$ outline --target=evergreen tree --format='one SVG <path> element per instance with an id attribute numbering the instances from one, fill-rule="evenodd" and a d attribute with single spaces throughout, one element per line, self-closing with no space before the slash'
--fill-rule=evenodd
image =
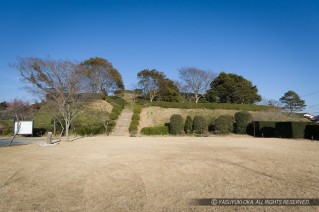
<path id="1" fill-rule="evenodd" d="M 252 104 L 261 100 L 261 96 L 258 93 L 257 87 L 252 84 L 252 82 L 242 77 L 242 76 L 230 73 L 221 72 L 218 77 L 213 80 L 211 84 L 211 89 L 208 91 L 207 96 L 208 101 L 213 102 L 227 103 L 248 104 Z"/>
<path id="2" fill-rule="evenodd" d="M 283 95 L 285 96 L 283 96 L 279 99 L 282 104 L 284 105 L 283 107 L 286 111 L 290 112 L 294 112 L 301 111 L 306 107 L 304 99 L 303 101 L 296 92 L 290 90 Z"/>

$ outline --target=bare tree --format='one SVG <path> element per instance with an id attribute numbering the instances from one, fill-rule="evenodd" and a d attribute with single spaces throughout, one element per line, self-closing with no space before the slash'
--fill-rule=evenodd
<path id="1" fill-rule="evenodd" d="M 69 141 L 69 128 L 72 121 L 77 115 L 81 111 L 81 107 L 85 99 L 84 95 L 80 95 L 83 85 L 81 75 L 79 74 L 78 65 L 68 60 L 62 60 L 44 59 L 33 57 L 29 57 L 25 58 L 18 58 L 18 62 L 14 65 L 22 76 L 22 79 L 31 85 L 30 89 L 41 97 L 46 98 L 49 104 L 57 109 L 65 122 L 65 129 L 66 141 Z"/>
<path id="2" fill-rule="evenodd" d="M 61 128 L 59 137 L 59 141 L 63 140 L 62 139 L 63 134 L 65 129 L 64 126 L 63 122 L 64 122 L 63 118 L 59 112 L 58 108 L 55 105 L 55 104 L 50 101 L 45 101 L 44 106 L 45 110 L 49 113 L 52 118 L 53 122 L 53 135 L 56 136 L 57 128 L 57 124 L 59 124 Z"/>
<path id="3" fill-rule="evenodd" d="M 191 92 L 190 86 L 181 82 L 182 81 L 176 81 L 174 82 L 175 84 L 178 88 L 181 93 L 182 98 L 181 98 L 183 102 L 191 102 L 195 100 L 194 96 Z"/>
<path id="4" fill-rule="evenodd" d="M 205 71 L 195 67 L 184 67 L 179 69 L 179 77 L 181 80 L 184 86 L 187 86 L 190 90 L 190 91 L 194 93 L 195 98 L 195 102 L 198 103 L 199 99 L 206 93 L 209 88 L 210 84 L 214 79 L 217 75 L 213 73 L 208 71 Z"/>
<path id="5" fill-rule="evenodd" d="M 25 120 L 32 119 L 32 118 L 36 113 L 37 109 L 32 107 L 32 106 L 30 103 L 30 102 L 19 99 L 14 99 L 8 103 L 8 107 L 3 111 L 5 117 L 9 118 L 13 118 L 14 120 L 18 122 L 22 120 Z"/>

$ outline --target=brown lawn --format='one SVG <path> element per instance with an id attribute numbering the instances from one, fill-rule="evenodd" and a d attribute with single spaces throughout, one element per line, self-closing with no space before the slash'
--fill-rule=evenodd
<path id="1" fill-rule="evenodd" d="M 188 204 L 190 199 L 197 198 L 319 198 L 319 142 L 313 142 L 304 140 L 267 139 L 244 137 L 211 137 L 205 138 L 183 137 L 107 137 L 101 136 L 85 138 L 51 147 L 41 147 L 36 143 L 22 146 L 4 147 L 0 148 L 0 211 L 226 211 L 230 210 L 251 211 L 312 211 L 319 210 L 319 206 L 300 206 L 296 207 L 286 206 L 196 206 Z"/>

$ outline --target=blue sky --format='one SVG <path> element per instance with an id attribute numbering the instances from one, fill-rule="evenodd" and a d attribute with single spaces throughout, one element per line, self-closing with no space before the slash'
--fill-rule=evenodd
<path id="1" fill-rule="evenodd" d="M 14 98 L 25 98 L 33 100 L 33 96 L 26 92 L 17 72 L 7 64 L 15 62 L 17 57 L 37 56 L 58 59 L 69 59 L 80 62 L 95 56 L 106 58 L 122 74 L 126 88 L 130 89 L 131 85 L 137 82 L 136 75 L 141 69 L 154 68 L 163 72 L 170 78 L 174 80 L 178 79 L 178 68 L 185 66 L 193 66 L 218 73 L 222 71 L 239 74 L 250 80 L 257 86 L 261 97 L 278 100 L 287 90 L 295 90 L 308 104 L 306 111 L 319 114 L 319 1 L 315 0 L 196 0 L 192 1 L 182 0 L 104 0 L 49 0 L 45 1 L 33 0 L 0 0 L 0 6 L 0 101 L 8 101 Z"/>

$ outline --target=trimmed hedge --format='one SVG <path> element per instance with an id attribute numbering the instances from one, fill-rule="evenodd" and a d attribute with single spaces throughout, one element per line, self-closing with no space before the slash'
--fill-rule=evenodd
<path id="1" fill-rule="evenodd" d="M 191 134 L 193 131 L 193 119 L 189 116 L 187 116 L 184 126 L 184 130 L 186 134 Z"/>
<path id="2" fill-rule="evenodd" d="M 262 111 L 272 109 L 275 107 L 271 106 L 258 105 L 250 104 L 240 104 L 220 103 L 204 103 L 184 102 L 169 102 L 155 101 L 151 103 L 149 102 L 143 104 L 146 106 L 156 106 L 164 108 L 171 108 L 192 109 L 218 109 L 235 110 L 256 111 Z"/>
<path id="3" fill-rule="evenodd" d="M 233 132 L 234 119 L 233 116 L 229 115 L 220 115 L 216 120 L 214 125 L 215 127 L 215 133 L 222 134 L 227 134 Z"/>
<path id="4" fill-rule="evenodd" d="M 204 116 L 200 115 L 196 115 L 194 118 L 193 123 L 193 129 L 195 133 L 199 134 L 203 134 L 208 132 L 208 123 Z"/>
<path id="5" fill-rule="evenodd" d="M 252 126 L 253 125 L 255 125 L 255 135 L 261 137 L 269 137 L 290 138 L 307 138 L 311 139 L 313 135 L 313 139 L 318 139 L 319 135 L 319 125 L 309 122 L 275 122 L 265 121 L 261 121 L 259 122 L 253 122 Z"/>
<path id="6" fill-rule="evenodd" d="M 169 132 L 169 128 L 166 126 L 157 126 L 155 127 L 146 127 L 141 130 L 141 133 L 144 135 L 167 135 Z"/>
<path id="7" fill-rule="evenodd" d="M 267 137 L 273 137 L 275 136 L 275 132 L 276 122 L 272 121 L 263 121 L 259 122 L 255 122 L 255 130 L 256 136 Z"/>
<path id="8" fill-rule="evenodd" d="M 142 109 L 142 106 L 140 105 L 135 105 L 133 109 L 134 113 L 141 113 Z"/>
<path id="9" fill-rule="evenodd" d="M 305 138 L 317 140 L 319 140 L 319 125 L 317 124 L 313 124 L 311 125 L 307 125 L 305 131 Z"/>
<path id="10" fill-rule="evenodd" d="M 136 134 L 137 132 L 140 119 L 140 114 L 142 110 L 142 106 L 138 105 L 135 105 L 133 109 L 133 113 L 132 120 L 129 127 L 129 132 L 132 134 Z"/>
<path id="11" fill-rule="evenodd" d="M 132 120 L 130 125 L 129 128 L 129 132 L 132 133 L 137 133 L 138 126 L 139 124 L 139 120 Z"/>
<path id="12" fill-rule="evenodd" d="M 133 113 L 132 120 L 138 120 L 139 122 L 140 118 L 140 114 L 135 113 L 134 115 Z"/>
<path id="13" fill-rule="evenodd" d="M 123 99 L 119 97 L 114 96 L 110 97 L 105 97 L 105 100 L 111 104 L 112 105 L 113 105 L 112 111 L 111 111 L 110 115 L 110 119 L 113 120 L 117 120 L 126 103 L 124 99 Z"/>
<path id="14" fill-rule="evenodd" d="M 235 121 L 235 133 L 240 134 L 246 134 L 247 132 L 247 127 L 248 127 L 252 120 L 252 116 L 249 112 L 245 111 L 242 111 L 235 113 L 234 117 Z"/>
<path id="15" fill-rule="evenodd" d="M 175 114 L 170 117 L 170 122 L 169 127 L 170 125 L 169 129 L 170 127 L 170 133 L 174 135 L 179 135 L 183 134 L 184 130 L 184 121 L 181 115 L 179 114 Z"/>

